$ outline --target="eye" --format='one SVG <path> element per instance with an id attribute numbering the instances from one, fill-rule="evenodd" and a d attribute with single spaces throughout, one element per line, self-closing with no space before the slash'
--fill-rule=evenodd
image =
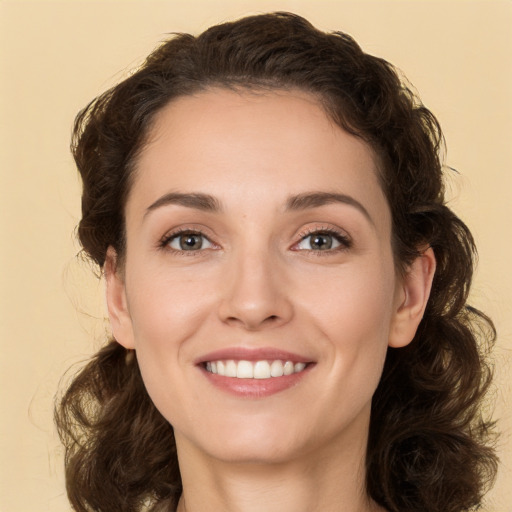
<path id="1" fill-rule="evenodd" d="M 201 233 L 197 232 L 188 231 L 169 236 L 164 242 L 166 246 L 178 251 L 198 251 L 202 249 L 208 249 L 214 247 L 212 243 Z"/>
<path id="2" fill-rule="evenodd" d="M 345 237 L 338 233 L 334 233 L 326 231 L 317 231 L 302 237 L 299 243 L 294 247 L 297 250 L 325 251 L 338 249 L 343 246 L 346 247 L 350 245 L 348 240 Z"/>

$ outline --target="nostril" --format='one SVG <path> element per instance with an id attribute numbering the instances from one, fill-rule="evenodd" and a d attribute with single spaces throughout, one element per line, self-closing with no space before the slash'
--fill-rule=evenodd
<path id="1" fill-rule="evenodd" d="M 278 315 L 270 315 L 263 320 L 262 324 L 270 325 L 277 324 L 280 320 L 280 316 Z"/>
<path id="2" fill-rule="evenodd" d="M 271 326 L 278 325 L 282 318 L 278 315 L 270 315 L 261 319 L 256 318 L 251 318 L 247 316 L 238 317 L 234 316 L 230 316 L 224 320 L 229 324 L 236 325 L 243 325 L 246 329 L 253 330 L 257 329 L 264 326 Z"/>
<path id="3" fill-rule="evenodd" d="M 280 318 L 279 315 L 269 315 L 264 319 L 262 323 L 271 324 L 276 323 L 279 319 Z"/>

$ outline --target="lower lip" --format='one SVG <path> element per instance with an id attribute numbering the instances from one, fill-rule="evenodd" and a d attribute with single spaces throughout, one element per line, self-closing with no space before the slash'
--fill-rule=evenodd
<path id="1" fill-rule="evenodd" d="M 291 388 L 297 385 L 306 375 L 311 370 L 314 364 L 309 363 L 303 371 L 286 376 L 267 378 L 269 379 L 242 379 L 222 376 L 208 371 L 204 367 L 199 367 L 209 382 L 218 388 L 226 392 L 241 398 L 264 398 L 273 395 Z"/>

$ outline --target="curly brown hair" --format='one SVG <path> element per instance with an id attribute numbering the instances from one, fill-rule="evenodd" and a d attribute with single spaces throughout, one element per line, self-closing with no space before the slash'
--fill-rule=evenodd
<path id="1" fill-rule="evenodd" d="M 275 13 L 248 17 L 213 27 L 196 37 L 186 34 L 175 35 L 154 51 L 133 75 L 92 101 L 76 118 L 71 148 L 83 181 L 82 218 L 77 231 L 85 253 L 102 269 L 109 245 L 122 257 L 125 243 L 124 208 L 137 156 L 141 150 L 156 113 L 173 99 L 212 87 L 271 89 L 299 89 L 315 95 L 336 125 L 366 141 L 382 159 L 380 179 L 392 213 L 393 250 L 397 267 L 402 272 L 427 245 L 433 248 L 437 264 L 431 295 L 422 321 L 413 342 L 403 349 L 389 349 L 381 381 L 373 398 L 366 464 L 366 484 L 369 497 L 391 512 L 457 512 L 478 509 L 484 493 L 495 477 L 497 461 L 492 445 L 493 424 L 482 416 L 482 403 L 492 377 L 487 355 L 495 337 L 493 323 L 482 313 L 466 305 L 477 251 L 469 229 L 445 204 L 441 160 L 443 138 L 437 119 L 424 107 L 390 63 L 365 53 L 351 37 L 341 32 L 323 33 L 299 16 L 287 13 Z M 182 488 L 172 427 L 158 412 L 146 392 L 135 357 L 112 339 L 78 374 L 57 405 L 56 420 L 66 451 L 66 472 L 68 497 L 76 511 L 108 511 L 175 510 Z"/>

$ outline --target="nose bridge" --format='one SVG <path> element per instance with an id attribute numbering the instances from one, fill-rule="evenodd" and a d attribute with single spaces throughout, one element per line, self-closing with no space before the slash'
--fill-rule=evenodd
<path id="1" fill-rule="evenodd" d="M 224 321 L 233 322 L 243 325 L 247 329 L 256 329 L 269 325 L 279 325 L 285 323 L 292 317 L 292 306 L 287 297 L 283 265 L 278 253 L 267 244 L 252 244 L 237 247 L 233 252 L 229 261 L 229 278 L 226 285 L 221 308 L 221 316 Z"/>

